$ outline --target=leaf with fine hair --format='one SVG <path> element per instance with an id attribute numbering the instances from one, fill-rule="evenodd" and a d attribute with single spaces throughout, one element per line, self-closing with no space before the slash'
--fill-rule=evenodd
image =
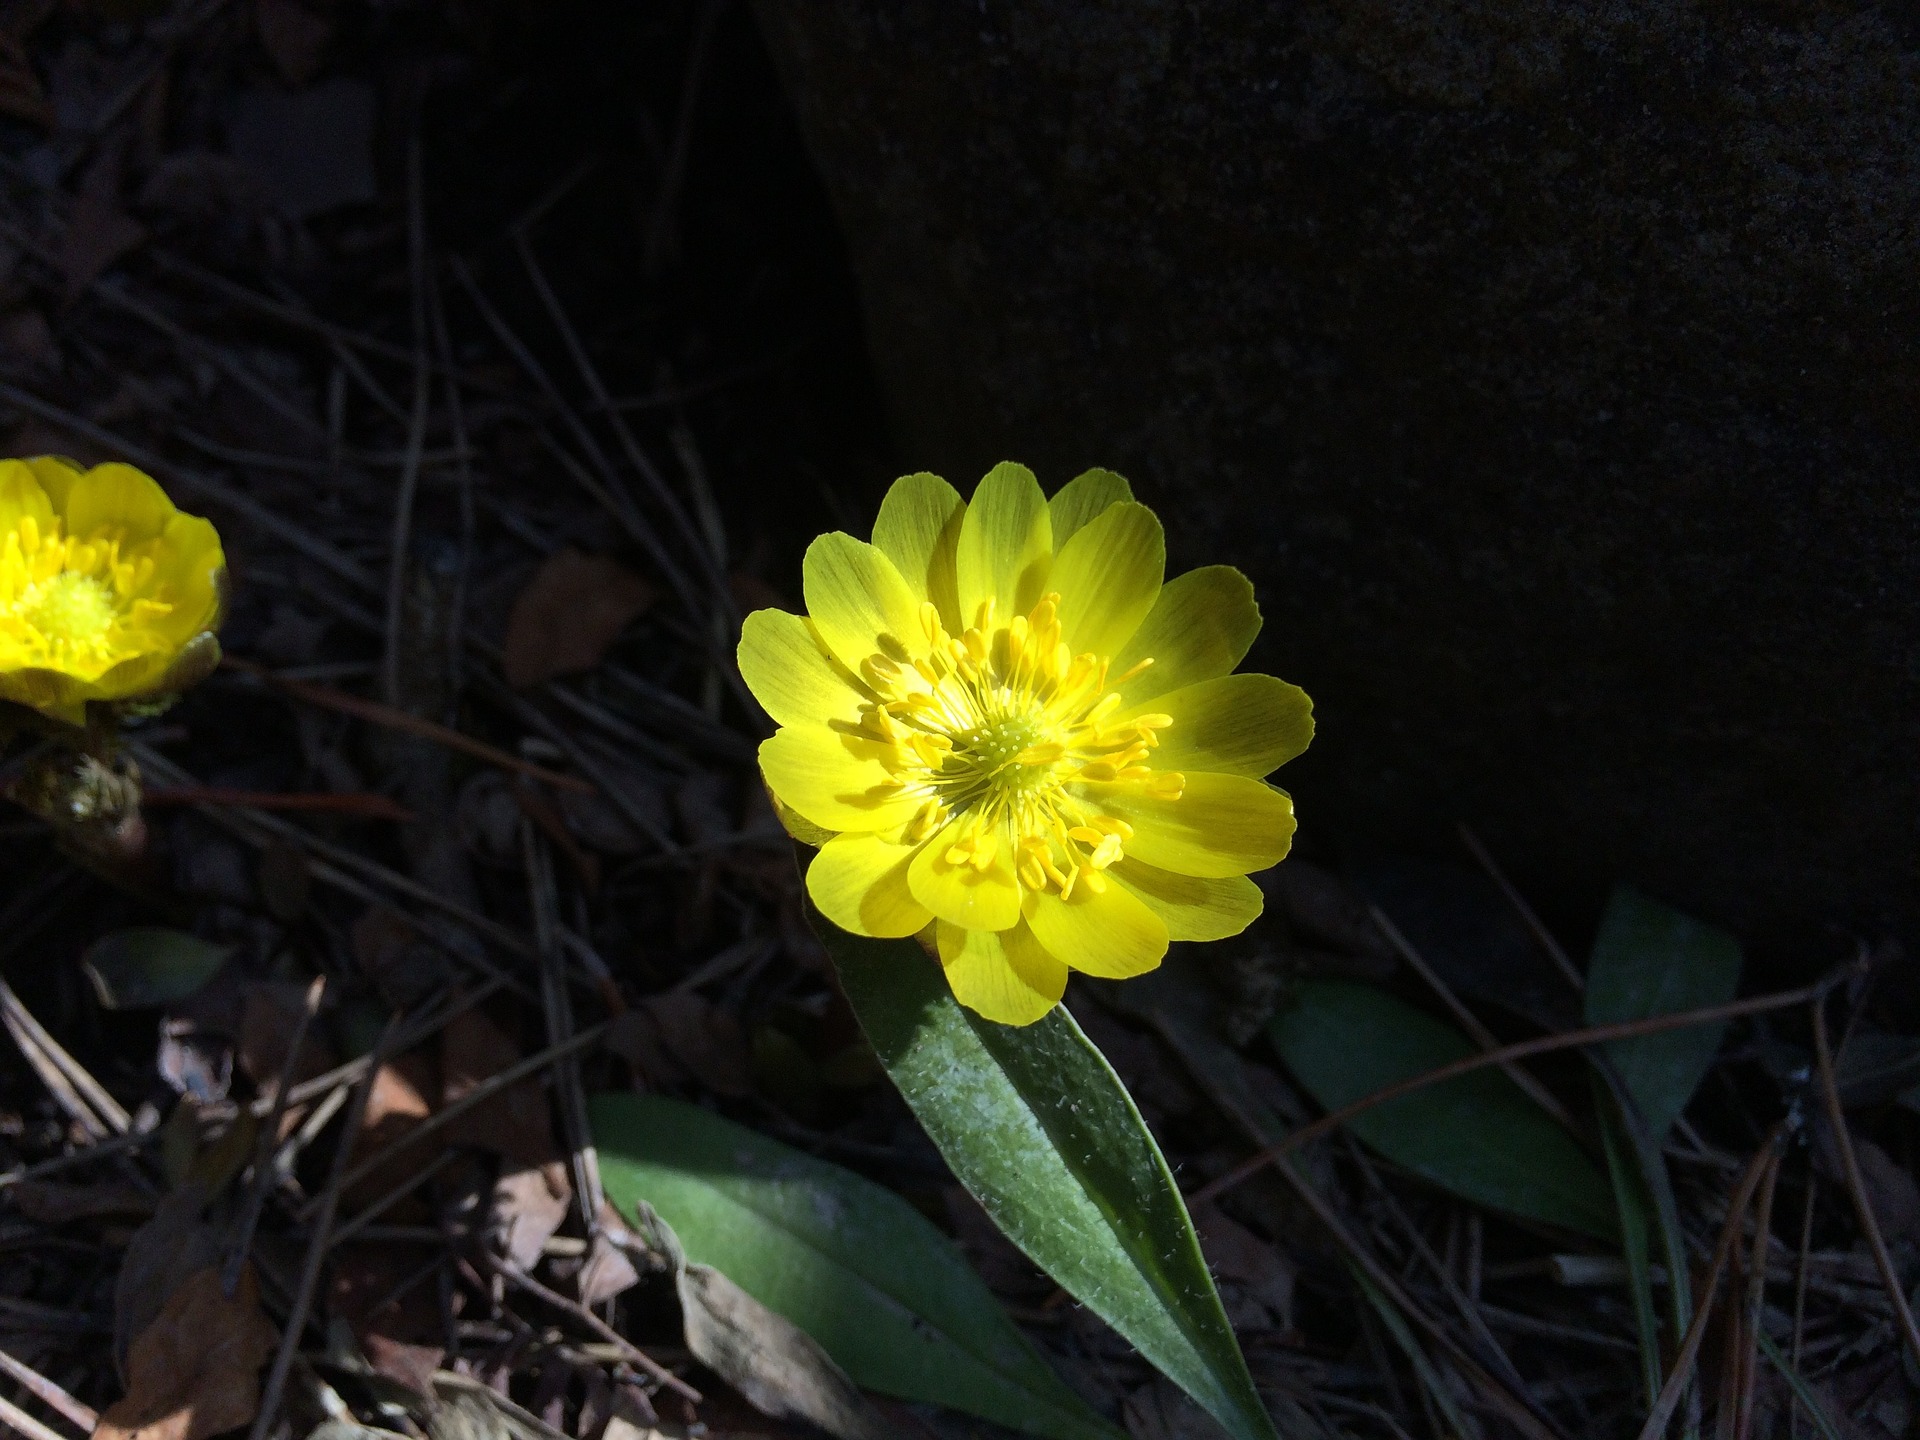
<path id="1" fill-rule="evenodd" d="M 1018 1029 L 989 1022 L 959 1006 L 936 965 L 913 940 L 868 940 L 816 921 L 816 929 L 835 962 L 843 989 L 885 1068 L 958 1178 L 1014 1243 L 1213 1415 L 1236 1440 L 1278 1440 L 1217 1295 L 1183 1200 L 1158 1146 L 1120 1080 L 1063 1006 Z"/>

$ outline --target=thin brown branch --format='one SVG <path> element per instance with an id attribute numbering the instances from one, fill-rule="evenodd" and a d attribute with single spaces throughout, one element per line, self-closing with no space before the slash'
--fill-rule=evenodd
<path id="1" fill-rule="evenodd" d="M 285 1386 L 300 1345 L 329 1247 L 328 1238 L 348 1174 L 347 1161 L 370 1099 L 379 1060 L 385 1056 L 401 1020 L 397 1014 L 390 1019 L 372 1054 L 376 1063 L 370 1067 L 355 1090 L 343 1131 L 337 1143 L 327 1184 L 316 1204 L 317 1214 L 311 1234 L 299 1284 L 248 1440 L 264 1440 L 274 1425 Z"/>
<path id="2" fill-rule="evenodd" d="M 1904 1342 L 1911 1358 L 1920 1363 L 1920 1333 L 1866 1190 L 1838 1092 L 1823 1005 L 1817 1002 L 1812 1006 L 1818 1084 L 1849 1195 L 1891 1304 Z"/>
<path id="3" fill-rule="evenodd" d="M 1656 1440 L 1665 1433 L 1690 1379 L 1714 1309 L 1715 1297 L 1743 1227 L 1750 1201 L 1766 1175 L 1778 1166 L 1783 1128 L 1777 1125 L 1749 1162 L 1734 1191 L 1714 1251 L 1709 1271 L 1699 1290 L 1698 1307 L 1686 1333 L 1672 1369 L 1639 1434 L 1639 1440 Z"/>
<path id="4" fill-rule="evenodd" d="M 390 1160 L 395 1154 L 436 1133 L 450 1121 L 560 1058 L 576 1053 L 598 1042 L 612 1022 L 602 1022 L 576 1034 L 561 1044 L 552 1045 L 479 1083 L 464 1095 L 435 1112 L 387 1145 L 377 1150 L 348 1172 L 343 1182 L 343 1188 L 351 1188 Z M 299 1217 L 303 1221 L 310 1219 L 320 1206 L 316 1200 L 304 1208 Z"/>
<path id="5" fill-rule="evenodd" d="M 249 808 L 270 811 L 305 813 L 328 813 L 409 823 L 415 818 L 413 813 L 386 795 L 363 792 L 335 793 L 328 792 L 290 793 L 251 791 L 211 786 L 168 786 L 149 789 L 142 794 L 142 805 L 149 809 L 193 805 Z"/>
<path id="6" fill-rule="evenodd" d="M 1330 1133 L 1377 1106 L 1474 1071 L 1543 1054 L 1723 1021 L 1800 1005 L 1825 995 L 1842 977 L 1834 975 L 1812 986 L 1689 1011 L 1591 1027 L 1540 1037 L 1473 1055 L 1386 1087 L 1334 1111 L 1270 1145 L 1189 1195 L 1189 1204 L 1200 1204 L 1217 1197 L 1296 1149 Z"/>
<path id="7" fill-rule="evenodd" d="M 605 1340 L 619 1347 L 623 1357 L 643 1370 L 662 1385 L 697 1405 L 703 1398 L 700 1392 L 622 1336 L 586 1306 L 552 1290 L 519 1268 L 496 1256 L 485 1254 L 484 1258 L 489 1268 L 510 1283 L 585 1324 Z"/>
<path id="8" fill-rule="evenodd" d="M 255 663 L 228 654 L 223 661 L 223 666 L 258 678 L 295 699 L 391 729 L 430 740 L 499 768 L 528 776 L 559 789 L 585 794 L 594 794 L 594 787 L 581 779 L 535 764 L 446 726 L 396 708 L 321 685 L 280 676 Z"/>
<path id="9" fill-rule="evenodd" d="M 1518 915 L 1577 995 L 1585 992 L 1584 976 L 1524 897 L 1512 883 L 1479 838 L 1463 821 L 1456 826 L 1461 840 Z"/>
<path id="10" fill-rule="evenodd" d="M 1377 905 L 1368 905 L 1369 914 L 1375 925 L 1393 947 L 1442 1002 L 1481 1050 L 1490 1053 L 1500 1049 L 1496 1038 L 1431 967 L 1388 916 Z M 1581 1135 L 1580 1128 L 1563 1104 L 1534 1077 L 1511 1062 L 1501 1062 L 1500 1068 L 1523 1092 L 1565 1128 L 1577 1137 Z"/>

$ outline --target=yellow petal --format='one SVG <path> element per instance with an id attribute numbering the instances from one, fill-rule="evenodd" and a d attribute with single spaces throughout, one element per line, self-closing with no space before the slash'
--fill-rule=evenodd
<path id="1" fill-rule="evenodd" d="M 1028 925 L 1045 950 L 1073 969 L 1099 977 L 1119 979 L 1135 976 L 1157 967 L 1167 951 L 1170 929 L 1139 897 L 1119 885 L 1103 884 L 1098 894 L 1090 884 L 1077 884 L 1070 899 L 1063 900 L 1053 892 L 1029 892 L 1025 910 Z"/>
<path id="2" fill-rule="evenodd" d="M 925 655 L 929 643 L 919 615 L 920 602 L 889 558 L 876 548 L 840 531 L 816 537 L 803 560 L 803 586 L 807 609 L 819 635 L 833 655 L 854 671 L 881 647 L 880 636 L 887 635 L 908 654 Z"/>
<path id="3" fill-rule="evenodd" d="M 1112 674 L 1120 676 L 1142 659 L 1152 658 L 1153 664 L 1120 689 L 1130 706 L 1198 681 L 1232 672 L 1260 632 L 1261 620 L 1251 584 L 1240 571 L 1228 566 L 1210 566 L 1187 572 L 1166 583 L 1148 615 L 1113 662 Z"/>
<path id="4" fill-rule="evenodd" d="M 1129 482 L 1112 471 L 1096 468 L 1085 472 L 1071 481 L 1050 499 L 1049 506 L 1053 545 L 1057 554 L 1077 531 L 1111 505 L 1134 499 Z"/>
<path id="5" fill-rule="evenodd" d="M 104 529 L 123 529 L 130 543 L 161 537 L 178 510 L 159 484 L 146 474 L 126 464 L 110 463 L 94 467 L 74 480 L 64 507 L 69 534 L 85 537 Z"/>
<path id="6" fill-rule="evenodd" d="M 1073 653 L 1113 654 L 1125 644 L 1152 609 L 1162 587 L 1165 564 L 1164 538 L 1160 523 L 1149 508 L 1129 501 L 1112 505 L 1086 524 L 1057 553 L 1046 585 L 1061 596 L 1058 611 L 1063 638 Z"/>
<path id="7" fill-rule="evenodd" d="M 1212 941 L 1240 934 L 1263 910 L 1263 896 L 1258 886 L 1244 875 L 1210 878 L 1182 875 L 1155 867 L 1128 855 L 1105 872 L 1142 900 L 1165 924 L 1172 941 Z"/>
<path id="8" fill-rule="evenodd" d="M 824 845 L 807 868 L 806 881 L 809 894 L 824 916 L 841 928 L 857 934 L 878 937 L 904 937 L 918 933 L 932 918 L 931 913 L 912 897 L 906 874 L 917 847 L 899 844 L 878 835 L 849 833 L 837 836 Z"/>
<path id="9" fill-rule="evenodd" d="M 836 732 L 821 724 L 785 727 L 760 745 L 759 761 L 768 786 L 788 805 L 815 824 L 834 831 L 877 831 L 903 825 L 922 801 L 895 788 L 890 773 L 878 762 L 879 745 Z"/>
<path id="10" fill-rule="evenodd" d="M 1170 716 L 1174 724 L 1158 732 L 1160 743 L 1150 759 L 1155 770 L 1212 771 L 1259 778 L 1305 751 L 1313 735 L 1312 705 L 1304 691 L 1272 676 L 1244 672 L 1199 682 L 1151 699 L 1143 708 Z"/>
<path id="11" fill-rule="evenodd" d="M 1004 625 L 1015 615 L 1029 612 L 1042 595 L 1052 552 L 1051 528 L 1047 504 L 1035 476 L 1023 466 L 1002 462 L 980 482 L 963 518 L 956 558 L 958 598 L 962 624 L 971 626 L 982 601 L 993 598 L 999 623 Z"/>
<path id="12" fill-rule="evenodd" d="M 90 683 L 91 698 L 117 700 L 150 695 L 156 692 L 167 675 L 178 652 L 169 649 L 134 656 L 114 663 Z"/>
<path id="13" fill-rule="evenodd" d="M 36 472 L 39 467 L 52 466 L 53 461 L 0 460 L 0 534 L 15 529 L 23 516 L 31 516 L 43 535 L 48 531 L 49 523 L 57 512 Z"/>
<path id="14" fill-rule="evenodd" d="M 1087 801 L 1095 809 L 1127 821 L 1135 830 L 1125 847 L 1128 856 L 1183 875 L 1206 877 L 1242 875 L 1271 866 L 1287 855 L 1295 825 L 1290 797 L 1260 781 L 1240 776 L 1197 772 L 1186 774 L 1184 792 L 1176 801 L 1155 798 L 1136 782 L 1085 786 Z"/>
<path id="15" fill-rule="evenodd" d="M 153 624 L 153 630 L 175 645 L 183 645 L 204 631 L 218 626 L 223 608 L 225 559 L 218 535 L 211 523 L 202 518 L 176 511 L 166 523 L 162 536 L 152 546 L 156 565 L 152 580 L 142 593 L 172 607 Z"/>
<path id="16" fill-rule="evenodd" d="M 968 929 L 942 922 L 937 927 L 937 944 L 941 963 L 957 1002 L 987 1019 L 1005 1025 L 1024 1026 L 1042 1019 L 1063 996 L 1068 968 L 1039 945 L 1025 925 L 1001 933 Z"/>
<path id="17" fill-rule="evenodd" d="M 751 613 L 743 623 L 737 658 L 742 678 L 766 712 L 780 725 L 793 726 L 855 717 L 862 695 L 851 676 L 829 656 L 805 618 L 767 608 Z"/>
<path id="18" fill-rule="evenodd" d="M 933 601 L 947 630 L 957 634 L 965 628 L 959 612 L 955 566 L 958 542 L 966 504 L 953 486 L 938 476 L 923 472 L 902 477 L 893 483 L 882 503 L 872 534 L 872 543 L 892 560 L 916 597 Z"/>
<path id="19" fill-rule="evenodd" d="M 0 698 L 26 706 L 71 725 L 85 724 L 85 702 L 92 697 L 90 685 L 71 676 L 44 669 L 16 669 L 0 674 Z"/>
<path id="20" fill-rule="evenodd" d="M 946 857 L 962 833 L 963 822 L 954 821 L 919 850 L 909 868 L 909 884 L 914 898 L 941 920 L 966 928 L 993 931 L 1007 930 L 1019 922 L 1021 915 L 1020 888 L 1014 874 L 1011 847 L 1002 839 L 993 862 L 983 871 L 970 864 L 954 864 Z"/>
<path id="21" fill-rule="evenodd" d="M 73 462 L 61 457 L 48 455 L 29 458 L 22 463 L 30 467 L 51 504 L 53 514 L 65 516 L 67 501 L 73 487 L 83 473 L 82 468 Z"/>

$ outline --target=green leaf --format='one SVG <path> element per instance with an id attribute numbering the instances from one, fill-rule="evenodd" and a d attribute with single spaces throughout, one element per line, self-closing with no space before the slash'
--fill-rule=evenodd
<path id="1" fill-rule="evenodd" d="M 883 1064 L 956 1175 L 1013 1242 L 1241 1440 L 1276 1440 L 1220 1302 L 1180 1193 L 1150 1132 L 1117 1076 L 1062 1006 L 1034 1025 L 1015 1029 L 981 1020 L 955 1002 L 936 963 L 914 942 L 856 938 L 821 922 L 816 928 L 836 962 L 842 986 Z"/>
<path id="2" fill-rule="evenodd" d="M 645 1200 L 677 1234 L 690 1262 L 713 1266 L 762 1303 L 809 1333 L 860 1386 L 908 1399 L 929 1401 L 1058 1440 L 1109 1440 L 1116 1434 L 1059 1378 L 1016 1329 L 955 1245 L 903 1199 L 875 1183 L 693 1106 L 660 1097 L 606 1094 L 590 1101 L 590 1121 L 608 1196 L 626 1211 Z"/>
<path id="3" fill-rule="evenodd" d="M 1742 964 L 1740 944 L 1729 933 L 1680 913 L 1628 887 L 1618 887 L 1608 903 L 1591 956 L 1585 999 L 1585 1019 L 1592 1025 L 1629 1021 L 1721 1004 L 1735 997 Z M 1611 1042 L 1604 1050 L 1651 1137 L 1659 1143 L 1682 1112 L 1716 1056 L 1725 1028 L 1724 1022 Z"/>
<path id="4" fill-rule="evenodd" d="M 1635 1323 L 1646 1406 L 1654 1405 L 1663 1382 L 1659 1328 L 1653 1300 L 1650 1232 L 1650 1204 L 1630 1136 L 1624 1131 L 1625 1122 L 1603 1080 L 1596 1075 L 1593 1080 L 1603 1146 L 1614 1191 L 1623 1256 L 1628 1274 L 1628 1292 Z"/>
<path id="5" fill-rule="evenodd" d="M 191 995 L 205 984 L 233 952 L 231 947 L 214 944 L 177 929 L 150 927 L 131 927 L 110 932 L 91 944 L 81 961 L 103 1007 L 114 1010 L 160 1007 Z"/>
<path id="6" fill-rule="evenodd" d="M 1364 1142 L 1398 1165 L 1473 1203 L 1610 1240 L 1618 1235 L 1609 1183 L 1571 1137 L 1498 1069 L 1488 1068 L 1436 1084 L 1365 1111 L 1350 1126 Z M 1473 1053 L 1471 1045 L 1449 1026 L 1373 987 L 1341 982 L 1313 982 L 1302 987 L 1298 1003 L 1269 1022 L 1268 1034 L 1280 1056 L 1320 1105 L 1330 1111 Z"/>

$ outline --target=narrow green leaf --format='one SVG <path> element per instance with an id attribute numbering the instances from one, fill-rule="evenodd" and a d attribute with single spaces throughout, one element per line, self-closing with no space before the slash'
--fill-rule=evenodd
<path id="1" fill-rule="evenodd" d="M 1668 1305 L 1667 1316 L 1673 1338 L 1684 1335 L 1693 1319 L 1690 1258 L 1664 1154 L 1647 1129 L 1636 1105 L 1627 1098 L 1625 1083 L 1603 1055 L 1590 1057 L 1595 1093 L 1610 1164 L 1614 1166 L 1616 1197 L 1625 1190 L 1628 1204 L 1640 1207 L 1641 1246 L 1651 1264 L 1651 1245 L 1656 1243 L 1669 1280 L 1666 1290 Z M 1631 1273 L 1635 1258 L 1630 1248 L 1625 1255 Z M 1647 1300 L 1650 1306 L 1651 1273 L 1649 1268 Z"/>
<path id="2" fill-rule="evenodd" d="M 1792 1391 L 1796 1399 L 1807 1411 L 1825 1440 L 1843 1440 L 1840 1432 L 1817 1393 L 1763 1329 L 1757 1329 L 1755 1335 L 1757 1346 L 1780 1373 Z"/>
<path id="3" fill-rule="evenodd" d="M 888 1072 L 957 1176 L 1015 1244 L 1178 1384 L 1239 1440 L 1277 1440 L 1219 1300 L 1178 1188 L 1155 1141 L 1121 1082 L 1063 1007 L 1032 1026 L 1016 1029 L 981 1020 L 957 1005 L 936 965 L 914 941 L 865 940 L 821 924 L 816 927 L 835 961 L 846 994 Z"/>
<path id="4" fill-rule="evenodd" d="M 1609 901 L 1592 951 L 1585 998 L 1585 1019 L 1595 1025 L 1640 1019 L 1725 1003 L 1736 994 L 1742 963 L 1740 944 L 1731 934 L 1678 912 L 1628 887 L 1618 887 Z M 1686 1106 L 1717 1053 L 1725 1028 L 1724 1022 L 1611 1042 L 1605 1052 L 1651 1137 L 1659 1143 Z"/>
<path id="5" fill-rule="evenodd" d="M 1058 1440 L 1111 1440 L 1115 1433 L 1060 1379 L 1020 1334 L 953 1243 L 900 1197 L 838 1166 L 805 1154 L 694 1106 L 660 1097 L 606 1094 L 590 1101 L 590 1121 L 608 1196 L 628 1212 L 643 1199 L 674 1229 L 690 1261 L 718 1269 L 763 1304 L 805 1330 L 863 1387 L 908 1399 L 928 1401 Z"/>
<path id="6" fill-rule="evenodd" d="M 233 952 L 230 946 L 218 945 L 185 932 L 164 927 L 145 926 L 117 929 L 99 938 L 86 951 L 81 961 L 102 1006 L 112 1010 L 160 1007 L 192 994 L 207 982 Z"/>
<path id="7" fill-rule="evenodd" d="M 1447 1080 L 1376 1107 L 1353 1119 L 1353 1132 L 1386 1158 L 1473 1203 L 1610 1240 L 1617 1236 L 1613 1202 L 1605 1177 L 1569 1135 L 1500 1071 L 1490 1068 Z M 1322 1107 L 1332 1110 L 1473 1053 L 1470 1044 L 1449 1026 L 1373 987 L 1341 982 L 1313 982 L 1302 987 L 1298 1003 L 1272 1020 L 1267 1031 L 1279 1055 Z"/>
<path id="8" fill-rule="evenodd" d="M 1623 1255 L 1628 1274 L 1629 1295 L 1635 1321 L 1646 1405 L 1654 1405 L 1663 1382 L 1659 1328 L 1653 1301 L 1650 1232 L 1650 1206 L 1630 1136 L 1625 1133 L 1624 1122 L 1603 1080 L 1595 1075 L 1593 1083 L 1601 1137 L 1614 1193 Z"/>

